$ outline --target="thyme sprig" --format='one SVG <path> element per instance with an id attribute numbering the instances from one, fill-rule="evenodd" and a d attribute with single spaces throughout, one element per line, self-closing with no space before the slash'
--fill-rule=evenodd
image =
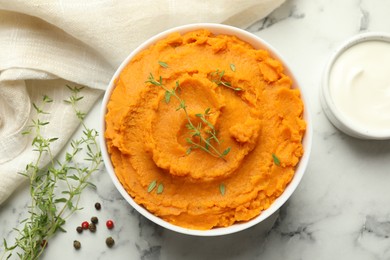
<path id="1" fill-rule="evenodd" d="M 207 108 L 203 114 L 195 114 L 201 121 L 196 125 L 191 119 L 189 115 L 187 110 L 187 106 L 185 102 L 178 94 L 180 87 L 179 83 L 177 80 L 174 88 L 170 89 L 164 85 L 161 76 L 160 76 L 157 81 L 151 72 L 146 82 L 156 86 L 158 86 L 165 90 L 165 102 L 169 104 L 171 97 L 175 98 L 179 101 L 179 105 L 176 110 L 183 110 L 185 114 L 187 121 L 186 127 L 190 132 L 191 138 L 186 138 L 186 142 L 191 145 L 187 150 L 187 154 L 191 153 L 191 151 L 195 149 L 199 149 L 215 157 L 225 160 L 225 156 L 229 153 L 231 148 L 229 147 L 222 152 L 220 152 L 212 143 L 212 139 L 220 146 L 221 142 L 217 137 L 217 133 L 212 123 L 207 120 L 207 118 L 210 114 L 210 108 Z M 198 142 L 193 141 L 194 137 L 198 139 Z M 206 125 L 209 129 L 203 131 Z M 205 131 L 206 135 L 203 133 Z"/>
<path id="2" fill-rule="evenodd" d="M 231 83 L 232 82 L 224 81 L 223 79 L 225 72 L 224 70 L 220 71 L 218 68 L 217 70 L 209 74 L 211 76 L 211 80 L 219 86 L 224 86 L 235 91 L 242 91 L 242 89 L 238 87 L 233 87 Z M 235 67 L 231 67 L 232 71 L 235 71 Z"/>
<path id="3" fill-rule="evenodd" d="M 61 162 L 54 158 L 51 149 L 51 144 L 59 138 L 49 138 L 42 135 L 45 126 L 51 122 L 41 120 L 44 114 L 49 114 L 45 109 L 45 105 L 54 101 L 47 96 L 43 97 L 41 105 L 33 104 L 37 117 L 23 134 L 35 135 L 32 142 L 33 149 L 37 154 L 36 160 L 26 165 L 25 170 L 19 173 L 29 179 L 31 202 L 28 208 L 28 217 L 22 221 L 23 227 L 19 229 L 15 228 L 18 234 L 13 245 L 8 246 L 7 242 L 4 238 L 4 253 L 1 258 L 9 259 L 15 251 L 20 259 L 38 259 L 43 253 L 48 241 L 53 235 L 59 231 L 64 231 L 63 226 L 68 218 L 75 212 L 82 209 L 79 205 L 80 197 L 83 190 L 88 186 L 95 187 L 88 179 L 94 172 L 98 171 L 102 161 L 101 153 L 97 141 L 98 133 L 96 130 L 88 128 L 83 121 L 85 114 L 78 109 L 77 104 L 83 97 L 79 95 L 82 88 L 66 86 L 71 90 L 71 96 L 65 102 L 71 105 L 83 128 L 83 136 L 70 142 L 71 148 L 65 155 L 65 159 Z M 88 161 L 88 166 L 83 165 L 78 162 L 75 157 L 85 151 L 85 160 Z M 45 156 L 49 156 L 49 163 L 46 167 L 42 167 L 43 162 Z"/>

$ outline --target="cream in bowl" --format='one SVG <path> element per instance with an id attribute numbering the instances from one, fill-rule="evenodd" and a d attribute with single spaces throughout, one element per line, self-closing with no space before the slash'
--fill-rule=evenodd
<path id="1" fill-rule="evenodd" d="M 346 42 L 335 53 L 331 58 L 325 69 L 322 85 L 322 102 L 324 110 L 333 124 L 341 130 L 350 135 L 358 138 L 369 139 L 386 139 L 390 138 L 390 45 L 390 36 L 380 33 L 365 33 L 356 36 Z"/>
<path id="2" fill-rule="evenodd" d="M 108 171 L 119 191 L 140 213 L 162 226 L 181 233 L 205 236 L 228 234 L 250 227 L 271 215 L 287 200 L 299 183 L 306 167 L 311 145 L 311 127 L 306 105 L 299 85 L 287 65 L 271 46 L 253 35 L 237 28 L 214 24 L 197 24 L 175 28 L 157 35 L 136 49 L 124 62 L 115 74 L 103 101 L 103 154 Z"/>

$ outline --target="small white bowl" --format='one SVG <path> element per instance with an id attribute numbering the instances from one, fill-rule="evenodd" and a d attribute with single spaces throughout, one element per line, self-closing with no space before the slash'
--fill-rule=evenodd
<path id="1" fill-rule="evenodd" d="M 127 200 L 129 204 L 141 214 L 158 225 L 183 234 L 199 236 L 218 236 L 233 233 L 244 230 L 257 224 L 266 219 L 279 209 L 288 199 L 296 189 L 302 178 L 308 163 L 312 141 L 312 123 L 309 113 L 309 106 L 303 89 L 300 87 L 301 85 L 284 59 L 272 46 L 256 36 L 244 30 L 225 25 L 217 24 L 202 23 L 200 24 L 192 24 L 174 28 L 163 32 L 151 38 L 142 44 L 131 53 L 124 61 L 117 70 L 110 83 L 105 94 L 102 105 L 101 118 L 100 141 L 103 159 L 107 170 L 114 184 L 123 197 Z M 237 223 L 227 227 L 216 228 L 209 230 L 197 230 L 189 229 L 174 225 L 154 215 L 141 206 L 137 204 L 120 183 L 116 175 L 108 153 L 104 136 L 105 130 L 105 116 L 107 112 L 106 107 L 112 92 L 115 86 L 114 82 L 124 68 L 136 54 L 158 41 L 166 37 L 173 32 L 184 33 L 205 28 L 215 34 L 223 34 L 234 35 L 244 41 L 249 43 L 254 47 L 268 50 L 271 56 L 279 60 L 284 64 L 285 72 L 294 81 L 293 88 L 298 88 L 301 92 L 301 97 L 304 103 L 304 118 L 307 124 L 307 127 L 303 142 L 304 153 L 297 166 L 294 177 L 280 197 L 276 199 L 270 207 L 253 219 L 244 223 Z"/>
<path id="2" fill-rule="evenodd" d="M 360 43 L 368 41 L 381 41 L 390 42 L 390 35 L 388 34 L 376 32 L 369 32 L 356 35 L 343 43 L 339 48 L 335 50 L 326 64 L 323 74 L 321 85 L 320 100 L 323 110 L 331 123 L 341 131 L 353 137 L 361 139 L 381 140 L 390 139 L 390 129 L 377 131 L 364 126 L 364 125 L 356 123 L 356 120 L 351 119 L 345 112 L 344 114 L 334 101 L 332 97 L 329 80 L 334 64 L 343 53 L 350 48 Z"/>

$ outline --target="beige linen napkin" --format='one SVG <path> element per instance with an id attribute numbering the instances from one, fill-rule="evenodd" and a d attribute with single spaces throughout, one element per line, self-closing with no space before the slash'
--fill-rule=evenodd
<path id="1" fill-rule="evenodd" d="M 79 124 L 71 108 L 62 101 L 71 95 L 65 84 L 87 86 L 83 91 L 84 100 L 80 104 L 82 111 L 88 111 L 105 88 L 118 65 L 135 47 L 152 35 L 175 26 L 191 23 L 201 22 L 224 23 L 243 28 L 262 18 L 284 2 L 284 0 L 249 0 L 237 1 L 225 0 L 201 1 L 181 0 L 110 0 L 60 0 L 0 0 L 0 205 L 25 179 L 18 173 L 36 156 L 31 147 L 31 138 L 20 135 L 34 115 L 33 103 L 39 104 L 44 94 L 55 100 L 45 108 L 51 113 L 45 116 L 49 123 L 42 134 L 48 137 L 58 137 L 59 141 L 53 142 L 52 153 L 57 154 L 66 143 Z"/>

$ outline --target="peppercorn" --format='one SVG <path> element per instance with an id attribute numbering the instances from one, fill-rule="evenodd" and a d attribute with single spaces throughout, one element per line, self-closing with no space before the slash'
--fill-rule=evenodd
<path id="1" fill-rule="evenodd" d="M 48 244 L 47 240 L 42 240 L 41 245 L 41 247 L 46 248 Z"/>
<path id="2" fill-rule="evenodd" d="M 81 226 L 78 226 L 76 229 L 76 230 L 78 233 L 82 233 L 83 229 Z"/>
<path id="3" fill-rule="evenodd" d="M 112 229 L 114 226 L 114 222 L 111 220 L 107 220 L 106 225 L 108 229 Z"/>
<path id="4" fill-rule="evenodd" d="M 101 204 L 97 202 L 96 204 L 95 202 L 95 208 L 96 210 L 100 210 L 101 208 Z"/>
<path id="5" fill-rule="evenodd" d="M 86 221 L 82 222 L 82 225 L 81 225 L 83 229 L 88 229 L 89 227 L 89 223 Z"/>
<path id="6" fill-rule="evenodd" d="M 92 221 L 89 225 L 89 230 L 94 233 L 95 231 L 96 233 L 96 226 Z"/>
<path id="7" fill-rule="evenodd" d="M 99 223 L 98 222 L 98 218 L 95 216 L 91 218 L 91 222 L 95 224 Z"/>
<path id="8" fill-rule="evenodd" d="M 106 240 L 106 245 L 110 248 L 114 246 L 115 242 L 113 238 L 112 237 L 108 237 Z"/>
<path id="9" fill-rule="evenodd" d="M 81 247 L 81 243 L 79 241 L 75 240 L 74 239 L 73 245 L 76 250 L 79 250 Z"/>

